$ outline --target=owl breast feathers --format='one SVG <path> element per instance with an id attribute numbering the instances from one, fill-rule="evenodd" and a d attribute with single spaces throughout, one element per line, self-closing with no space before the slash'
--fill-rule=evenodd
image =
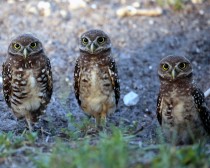
<path id="1" fill-rule="evenodd" d="M 75 95 L 79 104 L 85 113 L 88 115 L 95 117 L 97 126 L 103 125 L 104 126 L 107 115 L 113 113 L 116 109 L 120 96 L 120 88 L 117 69 L 115 62 L 111 55 L 111 43 L 109 38 L 103 31 L 99 30 L 90 30 L 82 35 L 80 39 L 80 55 L 76 62 L 74 74 L 74 83 Z"/>
<path id="2" fill-rule="evenodd" d="M 177 56 L 169 56 L 161 60 L 158 72 L 161 84 L 160 91 L 157 102 L 157 116 L 158 120 L 162 127 L 164 135 L 168 141 L 174 142 L 177 144 L 186 144 L 191 143 L 196 140 L 200 140 L 208 132 L 210 132 L 210 112 L 206 105 L 203 92 L 199 89 L 197 87 L 193 81 L 192 74 L 192 67 L 190 62 L 185 57 Z"/>
<path id="3" fill-rule="evenodd" d="M 29 125 L 29 129 L 31 129 L 31 121 L 33 122 L 37 121 L 38 117 L 42 114 L 50 100 L 52 93 L 52 74 L 51 69 L 50 62 L 43 50 L 41 42 L 36 38 L 29 34 L 23 34 L 14 39 L 10 44 L 8 50 L 8 54 L 6 62 L 3 65 L 3 70 L 2 74 L 3 78 L 3 90 L 6 103 L 11 108 L 15 115 L 19 118 L 25 117 Z"/>

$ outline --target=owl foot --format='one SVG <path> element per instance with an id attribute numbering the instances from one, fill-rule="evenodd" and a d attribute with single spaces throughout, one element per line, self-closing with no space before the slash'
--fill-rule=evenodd
<path id="1" fill-rule="evenodd" d="M 43 127 L 41 127 L 41 132 L 43 136 L 43 134 L 50 135 L 52 134 L 43 129 Z"/>
<path id="2" fill-rule="evenodd" d="M 25 135 L 25 134 L 27 130 L 26 127 L 21 134 L 21 136 Z"/>
<path id="3" fill-rule="evenodd" d="M 30 132 L 33 132 L 33 128 L 31 124 L 30 118 L 28 117 L 26 117 L 26 119 L 28 126 Z"/>
<path id="4" fill-rule="evenodd" d="M 99 131 L 97 128 L 91 128 L 86 131 L 86 135 L 92 135 L 93 136 L 98 135 Z"/>
<path id="5" fill-rule="evenodd" d="M 100 131 L 103 130 L 104 127 L 105 129 L 106 125 L 106 115 L 99 115 L 95 117 L 96 128 Z"/>

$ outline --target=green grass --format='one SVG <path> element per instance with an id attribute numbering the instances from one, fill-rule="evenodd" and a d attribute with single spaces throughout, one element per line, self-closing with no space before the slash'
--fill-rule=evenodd
<path id="1" fill-rule="evenodd" d="M 95 127 L 95 123 L 91 123 L 89 118 L 84 118 L 82 122 L 77 122 L 74 116 L 69 112 L 70 113 L 67 113 L 66 117 L 68 121 L 68 128 L 64 128 L 62 129 L 62 133 L 66 135 L 66 137 L 70 140 L 75 140 L 79 138 L 81 138 L 85 136 L 86 136 L 86 131 L 87 133 L 88 129 Z"/>
<path id="2" fill-rule="evenodd" d="M 23 135 L 17 136 L 14 133 L 10 132 L 8 133 L 0 133 L 0 158 L 2 157 L 6 157 L 11 155 L 16 152 L 16 150 L 24 146 L 34 144 L 34 143 L 37 138 L 37 134 L 36 132 L 32 133 L 24 133 Z"/>
<path id="3" fill-rule="evenodd" d="M 157 0 L 157 2 L 160 6 L 165 7 L 171 7 L 175 9 L 175 10 L 179 10 L 183 8 L 185 1 L 181 0 Z"/>
<path id="4" fill-rule="evenodd" d="M 167 168 L 176 167 L 186 167 L 195 168 L 200 167 L 205 168 L 209 167 L 210 163 L 210 158 L 209 160 L 208 153 L 203 149 L 205 148 L 203 145 L 199 144 L 194 144 L 196 145 L 189 146 L 177 147 L 173 146 L 173 147 L 166 145 L 162 146 L 159 150 L 159 154 L 152 162 L 152 167 L 162 168 L 163 167 Z"/>
<path id="5" fill-rule="evenodd" d="M 153 168 L 169 168 L 174 167 L 179 168 L 186 167 L 195 168 L 199 167 L 206 168 L 210 166 L 210 159 L 209 155 L 210 151 L 210 146 L 203 144 L 197 144 L 186 146 L 182 146 L 178 147 L 164 143 L 160 144 L 147 145 L 139 146 L 137 142 L 142 140 L 138 137 L 129 135 L 127 131 L 120 128 L 113 127 L 111 131 L 99 133 L 97 136 L 81 135 L 82 134 L 71 135 L 68 140 L 59 138 L 53 143 L 47 144 L 44 146 L 37 145 L 38 136 L 37 133 L 25 133 L 22 135 L 16 135 L 12 132 L 6 133 L 0 133 L 0 160 L 22 155 L 27 158 L 38 168 L 46 168 L 50 167 L 55 168 L 59 167 L 66 168 L 125 168 L 129 167 L 136 168 L 146 167 Z"/>
<path id="6" fill-rule="evenodd" d="M 131 145 L 130 143 L 134 137 L 132 136 L 124 136 L 123 132 L 115 128 L 111 134 L 101 133 L 98 138 L 95 139 L 90 137 L 71 142 L 72 143 L 63 143 L 62 141 L 58 141 L 54 147 L 52 153 L 48 153 L 48 155 L 41 155 L 35 160 L 35 164 L 40 168 L 45 168 L 50 167 L 55 168 L 59 167 L 66 168 L 123 168 L 131 167 L 138 168 L 144 167 L 159 168 L 169 168 L 174 167 L 178 168 L 187 167 L 202 167 L 207 168 L 210 164 L 210 159 L 208 155 L 208 151 L 206 147 L 202 144 L 195 144 L 191 146 L 187 146 L 177 147 L 166 144 L 153 145 L 145 147 L 140 147 L 137 145 Z"/>
<path id="7" fill-rule="evenodd" d="M 52 153 L 50 154 L 42 160 L 39 158 L 35 161 L 38 167 L 43 168 L 51 167 L 54 168 L 60 167 L 65 168 L 84 168 L 82 167 L 91 168 L 126 168 L 128 165 L 128 152 L 126 140 L 123 138 L 122 134 L 119 130 L 115 130 L 111 136 L 106 135 L 108 134 L 102 133 L 99 136 L 99 140 L 95 140 L 90 138 L 86 138 L 81 140 L 75 141 L 71 144 L 67 143 L 63 143 L 60 141 L 58 141 L 53 149 Z"/>
<path id="8" fill-rule="evenodd" d="M 175 10 L 179 10 L 177 11 L 184 9 L 184 8 L 186 4 L 191 2 L 191 0 L 157 0 L 157 2 L 160 6 L 165 7 L 169 7 Z"/>

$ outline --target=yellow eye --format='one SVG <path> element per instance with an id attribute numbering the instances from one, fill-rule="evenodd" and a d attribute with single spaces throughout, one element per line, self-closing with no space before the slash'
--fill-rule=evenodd
<path id="1" fill-rule="evenodd" d="M 30 45 L 31 48 L 35 48 L 37 45 L 37 43 L 36 42 L 32 42 Z"/>
<path id="2" fill-rule="evenodd" d="M 169 65 L 167 64 L 163 64 L 162 67 L 163 70 L 166 71 L 169 69 Z"/>
<path id="3" fill-rule="evenodd" d="M 82 37 L 82 43 L 86 45 L 88 43 L 88 39 L 84 37 L 83 39 Z"/>
<path id="4" fill-rule="evenodd" d="M 13 47 L 15 50 L 19 50 L 21 47 L 18 43 L 14 43 L 13 46 Z"/>
<path id="5" fill-rule="evenodd" d="M 187 65 L 186 63 L 180 63 L 178 66 L 179 68 L 183 70 L 184 69 L 188 66 Z"/>
<path id="6" fill-rule="evenodd" d="M 97 40 L 97 41 L 99 44 L 103 44 L 105 42 L 105 38 L 103 37 L 99 37 Z"/>

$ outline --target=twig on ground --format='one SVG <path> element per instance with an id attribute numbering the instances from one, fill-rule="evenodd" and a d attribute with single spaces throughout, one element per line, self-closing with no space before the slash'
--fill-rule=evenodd
<path id="1" fill-rule="evenodd" d="M 48 135 L 50 135 L 52 134 L 48 132 L 43 129 L 43 127 L 41 127 L 41 129 L 42 135 L 44 133 Z"/>
<path id="2" fill-rule="evenodd" d="M 135 135 L 142 131 L 144 128 L 142 125 L 140 128 L 133 133 L 133 135 Z"/>
<path id="3" fill-rule="evenodd" d="M 153 9 L 138 9 L 132 6 L 125 6 L 127 7 L 123 7 L 117 10 L 116 14 L 118 14 L 116 15 L 120 17 L 131 16 L 139 15 L 146 16 L 158 16 L 162 15 L 163 11 L 162 9 L 158 7 Z"/>

